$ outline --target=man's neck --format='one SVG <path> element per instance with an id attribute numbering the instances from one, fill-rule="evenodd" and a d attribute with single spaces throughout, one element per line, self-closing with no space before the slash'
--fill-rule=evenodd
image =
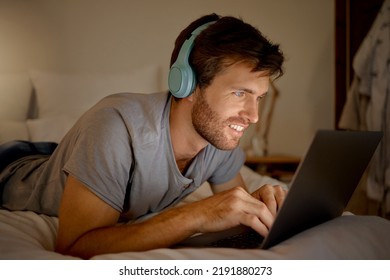
<path id="1" fill-rule="evenodd" d="M 180 170 L 180 166 L 186 169 L 193 159 L 200 151 L 206 147 L 208 143 L 204 139 L 198 135 L 194 129 L 192 124 L 191 113 L 191 103 L 186 100 L 182 100 L 178 101 L 172 100 L 170 114 L 169 119 L 171 140 L 175 158 Z"/>

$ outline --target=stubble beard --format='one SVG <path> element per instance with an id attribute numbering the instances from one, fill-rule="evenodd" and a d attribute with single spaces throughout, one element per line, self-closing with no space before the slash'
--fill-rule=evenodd
<path id="1" fill-rule="evenodd" d="M 213 111 L 203 96 L 198 96 L 194 104 L 192 111 L 192 121 L 194 128 L 199 135 L 212 145 L 217 148 L 223 150 L 231 150 L 237 147 L 239 143 L 240 138 L 230 139 L 224 135 L 224 131 L 226 128 L 229 120 L 225 121 L 221 120 L 217 112 Z"/>

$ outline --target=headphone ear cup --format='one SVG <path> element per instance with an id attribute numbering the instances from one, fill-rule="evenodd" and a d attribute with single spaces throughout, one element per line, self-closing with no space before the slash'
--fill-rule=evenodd
<path id="1" fill-rule="evenodd" d="M 191 51 L 193 47 L 194 41 L 198 34 L 205 29 L 211 24 L 215 23 L 215 21 L 201 25 L 197 28 L 191 33 L 191 37 L 184 42 L 179 52 L 178 56 L 176 60 L 171 67 L 169 72 L 168 81 L 169 90 L 173 96 L 180 98 L 184 98 L 189 96 L 194 90 L 196 86 L 196 78 L 195 74 L 188 61 Z"/>
<path id="2" fill-rule="evenodd" d="M 175 97 L 182 98 L 188 97 L 193 91 L 195 87 L 196 81 L 195 76 L 192 69 L 188 63 L 179 63 L 177 60 L 172 66 L 169 72 L 168 82 L 169 90 Z"/>

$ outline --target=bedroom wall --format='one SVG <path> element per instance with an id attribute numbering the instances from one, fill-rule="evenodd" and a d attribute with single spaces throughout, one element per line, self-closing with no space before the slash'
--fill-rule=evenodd
<path id="1" fill-rule="evenodd" d="M 0 73 L 19 72 L 33 69 L 71 71 L 114 72 L 133 70 L 146 65 L 161 65 L 166 75 L 173 42 L 178 34 L 189 22 L 206 13 L 214 12 L 224 15 L 238 16 L 257 27 L 271 40 L 280 44 L 287 58 L 285 66 L 286 73 L 276 84 L 280 91 L 281 95 L 277 102 L 270 134 L 270 152 L 302 156 L 316 129 L 333 127 L 334 70 L 334 1 L 312 0 L 240 0 L 203 0 L 193 1 L 171 0 L 160 1 L 154 0 L 0 0 Z M 161 85 L 166 88 L 165 75 Z"/>

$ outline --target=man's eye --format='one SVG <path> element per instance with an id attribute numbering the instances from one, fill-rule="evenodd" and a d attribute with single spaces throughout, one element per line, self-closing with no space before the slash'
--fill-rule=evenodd
<path id="1" fill-rule="evenodd" d="M 257 98 L 257 102 L 259 102 L 266 97 L 264 96 L 266 95 L 262 95 Z"/>
<path id="2" fill-rule="evenodd" d="M 266 97 L 267 93 L 266 93 L 262 95 L 257 98 L 257 102 L 260 102 L 262 98 L 263 99 Z"/>
<path id="3" fill-rule="evenodd" d="M 235 96 L 240 97 L 244 96 L 245 93 L 241 91 L 235 91 L 234 94 Z"/>

